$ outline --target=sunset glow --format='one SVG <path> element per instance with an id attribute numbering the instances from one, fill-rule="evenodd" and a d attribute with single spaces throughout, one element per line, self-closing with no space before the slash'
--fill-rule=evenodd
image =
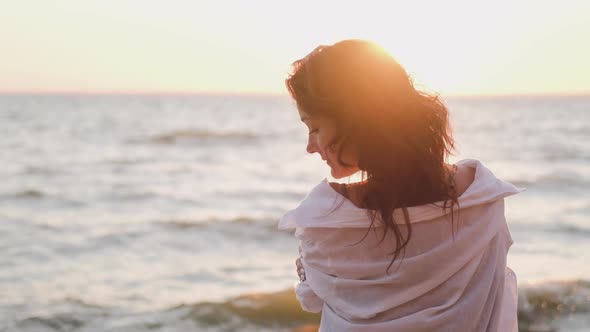
<path id="1" fill-rule="evenodd" d="M 24 1 L 5 3 L 0 14 L 0 39 L 3 43 L 3 60 L 0 64 L 0 92 L 162 92 L 179 93 L 192 92 L 285 93 L 283 82 L 292 61 L 303 56 L 319 44 L 329 44 L 345 38 L 366 38 L 379 43 L 409 71 L 418 83 L 432 90 L 452 94 L 581 93 L 590 91 L 590 66 L 586 63 L 590 55 L 590 46 L 581 40 L 590 40 L 590 24 L 586 16 L 590 9 L 590 2 L 580 0 L 563 2 L 503 1 L 488 3 L 465 1 L 366 2 L 361 6 L 332 1 L 321 2 L 303 1 L 288 7 L 279 2 L 185 1 L 152 2 L 128 1 L 80 1 L 43 2 Z"/>

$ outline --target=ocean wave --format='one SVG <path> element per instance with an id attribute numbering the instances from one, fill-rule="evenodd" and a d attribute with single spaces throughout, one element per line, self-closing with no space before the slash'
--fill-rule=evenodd
<path id="1" fill-rule="evenodd" d="M 11 322 L 5 321 L 7 329 L 3 329 L 1 324 L 0 331 L 74 331 L 87 326 L 97 319 L 108 317 L 109 308 L 87 302 L 83 300 L 69 297 L 64 299 L 50 303 L 49 308 L 42 313 L 33 313 L 29 315 L 19 315 L 21 318 Z"/>
<path id="2" fill-rule="evenodd" d="M 199 218 L 176 219 L 162 220 L 155 220 L 150 223 L 159 226 L 168 228 L 181 229 L 179 230 L 190 228 L 204 228 L 227 225 L 248 225 L 271 226 L 276 227 L 279 218 L 270 218 L 247 216 L 237 216 L 235 217 L 226 219 L 213 217 L 199 219 Z"/>
<path id="3" fill-rule="evenodd" d="M 292 289 L 284 291 L 262 294 L 244 295 L 219 303 L 199 303 L 190 305 L 190 317 L 200 322 L 211 325 L 220 325 L 225 327 L 240 326 L 231 324 L 247 323 L 263 326 L 275 326 L 306 329 L 316 331 L 319 323 L 319 315 L 307 313 L 302 311 Z M 590 281 L 580 280 L 573 281 L 555 281 L 521 287 L 519 294 L 519 305 L 518 310 L 519 328 L 520 332 L 566 331 L 563 326 L 563 320 L 567 318 L 569 327 L 577 321 L 583 325 L 590 317 Z"/>
<path id="4" fill-rule="evenodd" d="M 320 315 L 304 312 L 296 299 L 293 289 L 272 293 L 252 294 L 242 295 L 224 302 L 216 303 L 207 302 L 188 305 L 190 318 L 207 326 L 219 326 L 229 330 L 239 330 L 243 324 L 289 331 L 300 331 L 317 329 Z"/>
<path id="5" fill-rule="evenodd" d="M 76 200 L 69 198 L 63 197 L 34 188 L 28 188 L 26 189 L 21 189 L 20 191 L 4 193 L 0 194 L 0 200 L 12 200 L 25 202 L 28 204 L 46 204 L 49 202 L 54 202 L 62 206 L 67 207 L 79 207 L 85 204 L 84 202 Z"/>
<path id="6" fill-rule="evenodd" d="M 170 330 L 180 331 L 192 326 L 204 331 L 270 331 L 303 332 L 317 331 L 321 315 L 304 312 L 296 299 L 293 288 L 277 292 L 246 294 L 218 302 L 202 302 L 183 304 L 150 312 L 123 312 L 119 309 L 90 304 L 81 300 L 66 299 L 65 304 L 51 303 L 53 314 L 33 315 L 13 322 L 14 331 L 28 331 L 32 328 L 40 326 L 52 331 L 66 331 L 83 327 L 85 331 L 105 331 L 104 326 L 119 326 L 123 329 L 108 329 L 108 331 L 142 331 L 159 330 L 164 326 Z M 520 286 L 518 311 L 519 331 L 528 332 L 570 331 L 572 326 L 583 326 L 590 321 L 590 281 L 582 280 L 554 281 L 531 285 Z M 96 326 L 95 330 L 89 326 Z"/>
<path id="7" fill-rule="evenodd" d="M 558 224 L 557 226 L 548 229 L 547 232 L 551 233 L 556 232 L 560 232 L 568 234 L 568 236 L 584 236 L 582 237 L 590 236 L 590 228 L 585 227 L 568 223 L 561 223 L 563 224 Z"/>
<path id="8" fill-rule="evenodd" d="M 273 293 L 241 295 L 223 302 L 200 302 L 192 304 L 182 304 L 172 307 L 154 311 L 130 312 L 120 308 L 95 305 L 79 300 L 79 305 L 71 299 L 67 299 L 62 303 L 54 303 L 42 314 L 35 314 L 10 322 L 3 322 L 6 329 L 0 324 L 0 330 L 21 331 L 69 331 L 82 329 L 86 331 L 163 331 L 206 331 L 281 332 L 306 332 L 317 331 L 320 316 L 302 311 L 293 291 L 292 289 Z"/>
<path id="9" fill-rule="evenodd" d="M 579 149 L 571 148 L 567 149 L 563 148 L 558 149 L 548 149 L 540 153 L 544 161 L 550 162 L 563 161 L 571 161 L 576 160 L 585 162 L 590 161 L 590 155 L 587 151 Z"/>
<path id="10" fill-rule="evenodd" d="M 63 207 L 80 207 L 86 204 L 85 202 L 67 197 L 51 193 L 46 192 L 39 189 L 31 188 L 26 189 L 22 189 L 19 191 L 0 194 L 0 200 L 12 200 L 23 201 L 27 203 L 36 204 L 47 204 L 48 202 L 52 202 L 60 205 Z"/>
<path id="11" fill-rule="evenodd" d="M 26 175 L 51 175 L 64 174 L 67 172 L 63 169 L 51 168 L 50 167 L 36 166 L 30 165 L 32 166 L 27 166 L 22 169 L 21 174 Z"/>
<path id="12" fill-rule="evenodd" d="M 242 324 L 251 324 L 267 327 L 271 326 L 291 328 L 295 331 L 317 331 L 320 316 L 302 311 L 292 289 L 279 292 L 262 294 L 242 295 L 224 302 L 216 303 L 200 303 L 189 305 L 191 318 L 206 325 L 238 328 Z M 575 324 L 576 319 L 581 325 L 590 318 L 590 282 L 582 280 L 574 281 L 558 281 L 521 287 L 519 294 L 519 306 L 518 310 L 519 328 L 520 332 L 567 331 L 563 326 L 563 320 L 567 318 L 569 325 Z"/>
<path id="13" fill-rule="evenodd" d="M 508 181 L 518 187 L 547 186 L 571 186 L 582 187 L 590 185 L 589 179 L 582 174 L 574 171 L 561 171 L 557 172 L 553 172 L 548 174 L 543 174 L 533 178 L 529 179 L 508 179 Z"/>
<path id="14" fill-rule="evenodd" d="M 110 165 L 130 165 L 145 164 L 153 162 L 155 160 L 152 158 L 140 158 L 129 156 L 127 157 L 115 157 L 107 158 L 101 161 L 100 163 Z"/>
<path id="15" fill-rule="evenodd" d="M 569 325 L 575 324 L 580 325 L 590 321 L 590 281 L 584 280 L 575 280 L 571 281 L 554 281 L 520 287 L 518 312 L 519 328 L 521 332 L 530 331 L 561 331 L 563 323 L 567 319 Z"/>
<path id="16" fill-rule="evenodd" d="M 49 328 L 49 331 L 72 331 L 84 326 L 85 322 L 82 320 L 71 315 L 57 315 L 50 317 L 40 317 L 36 316 L 23 319 L 16 324 L 16 327 L 25 331 L 29 331 L 30 328 L 41 327 L 45 329 Z"/>
<path id="17" fill-rule="evenodd" d="M 564 212 L 569 213 L 584 215 L 586 215 L 590 214 L 590 201 L 584 201 L 586 202 L 575 204 L 573 205 L 564 210 Z"/>
<path id="18" fill-rule="evenodd" d="M 47 195 L 40 190 L 34 189 L 26 189 L 12 194 L 4 195 L 2 195 L 6 197 L 21 198 L 35 198 L 33 199 L 41 198 Z"/>
<path id="19" fill-rule="evenodd" d="M 271 239 L 278 234 L 283 234 L 290 237 L 293 236 L 287 231 L 279 230 L 277 226 L 278 222 L 278 218 L 264 218 L 242 217 L 238 217 L 231 219 L 220 219 L 216 218 L 200 219 L 184 219 L 158 220 L 151 222 L 154 226 L 162 228 L 172 232 L 188 232 L 192 231 L 201 232 L 207 231 L 208 232 L 220 233 L 231 238 L 240 238 L 257 239 L 266 241 Z"/>
<path id="20" fill-rule="evenodd" d="M 205 129 L 184 129 L 155 135 L 143 140 L 141 139 L 134 139 L 130 141 L 135 143 L 140 142 L 144 142 L 160 144 L 175 144 L 184 143 L 201 142 L 205 141 L 209 142 L 214 141 L 233 141 L 231 142 L 240 141 L 251 141 L 257 139 L 258 135 L 250 132 L 242 131 L 216 131 Z"/>

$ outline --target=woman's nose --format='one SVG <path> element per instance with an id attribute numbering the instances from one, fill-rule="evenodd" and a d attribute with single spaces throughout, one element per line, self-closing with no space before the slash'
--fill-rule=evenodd
<path id="1" fill-rule="evenodd" d="M 319 151 L 316 141 L 313 138 L 309 137 L 308 140 L 307 148 L 306 149 L 308 153 L 312 154 Z"/>

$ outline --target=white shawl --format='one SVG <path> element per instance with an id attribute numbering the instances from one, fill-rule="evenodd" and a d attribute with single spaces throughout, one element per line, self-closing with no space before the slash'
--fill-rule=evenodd
<path id="1" fill-rule="evenodd" d="M 517 331 L 517 295 L 516 276 L 506 265 L 506 256 L 512 241 L 504 216 L 504 197 L 524 191 L 499 179 L 478 160 L 466 159 L 457 163 L 475 168 L 475 180 L 460 197 L 451 223 L 451 214 L 441 208 L 443 202 L 408 208 L 412 229 L 412 237 L 403 255 L 387 271 L 395 245 L 395 240 L 390 234 L 381 242 L 382 232 L 367 231 L 370 221 L 365 210 L 358 207 L 334 190 L 325 179 L 308 194 L 297 208 L 286 213 L 279 222 L 279 229 L 296 229 L 295 236 L 300 239 L 302 262 L 307 280 L 298 284 L 296 294 L 304 310 L 314 312 L 322 312 L 320 331 L 415 331 L 495 331 L 508 332 Z M 397 209 L 393 216 L 398 223 L 403 223 L 403 213 Z"/>

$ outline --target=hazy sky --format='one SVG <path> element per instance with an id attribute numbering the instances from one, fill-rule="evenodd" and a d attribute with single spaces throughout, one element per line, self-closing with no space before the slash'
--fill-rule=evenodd
<path id="1" fill-rule="evenodd" d="M 381 44 L 422 84 L 431 90 L 452 94 L 590 93 L 590 0 L 435 1 L 230 1 L 66 0 L 60 1 L 0 0 L 0 92 L 159 92 L 182 93 L 189 92 L 285 93 L 284 82 L 291 62 L 303 56 L 319 44 L 332 43 L 345 38 L 368 38 Z"/>

